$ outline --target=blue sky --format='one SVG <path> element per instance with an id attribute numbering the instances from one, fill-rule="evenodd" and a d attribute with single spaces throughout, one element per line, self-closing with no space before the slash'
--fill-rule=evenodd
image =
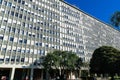
<path id="1" fill-rule="evenodd" d="M 120 0 L 64 0 L 67 2 L 78 7 L 78 8 L 91 15 L 106 23 L 109 23 L 110 25 L 110 18 L 115 11 L 120 11 Z"/>

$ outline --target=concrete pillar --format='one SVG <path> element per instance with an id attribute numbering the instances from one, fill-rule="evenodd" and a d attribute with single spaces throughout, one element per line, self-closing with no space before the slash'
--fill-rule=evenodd
<path id="1" fill-rule="evenodd" d="M 15 68 L 12 68 L 10 80 L 14 80 Z"/>
<path id="2" fill-rule="evenodd" d="M 41 68 L 41 80 L 43 80 L 43 70 Z"/>
<path id="3" fill-rule="evenodd" d="M 33 80 L 33 74 L 34 70 L 35 69 L 31 68 L 30 76 L 30 80 Z"/>

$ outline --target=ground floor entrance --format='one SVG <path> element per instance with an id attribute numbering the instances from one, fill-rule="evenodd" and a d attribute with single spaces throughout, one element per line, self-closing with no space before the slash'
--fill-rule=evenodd
<path id="1" fill-rule="evenodd" d="M 1 80 L 1 78 L 6 77 L 6 79 L 9 79 L 10 77 L 11 69 L 9 68 L 0 68 L 0 79 Z"/>
<path id="2" fill-rule="evenodd" d="M 1 78 L 5 77 L 6 79 L 4 80 L 43 80 L 43 71 L 45 70 L 37 68 L 32 69 L 34 68 L 0 68 L 0 80 L 1 80 Z M 44 76 L 44 78 L 45 78 L 45 77 Z"/>
<path id="3" fill-rule="evenodd" d="M 49 80 L 53 79 L 57 79 L 57 77 L 59 77 L 67 79 L 69 78 L 70 79 L 73 77 L 69 75 L 74 75 L 77 73 L 73 72 L 72 74 L 68 74 L 71 72 L 68 70 L 62 70 L 60 73 L 60 70 L 53 69 L 49 71 L 43 70 L 45 69 L 35 68 L 0 68 L 0 80 L 1 80 L 1 78 L 5 77 L 6 79 L 4 80 L 47 80 L 45 79 Z"/>
<path id="4" fill-rule="evenodd" d="M 25 80 L 30 79 L 30 70 L 32 69 L 29 68 L 25 69 L 17 68 L 15 69 L 14 80 Z"/>

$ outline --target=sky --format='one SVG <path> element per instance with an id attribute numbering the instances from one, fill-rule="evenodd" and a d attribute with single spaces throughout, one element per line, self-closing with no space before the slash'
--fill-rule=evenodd
<path id="1" fill-rule="evenodd" d="M 63 0 L 67 2 L 68 2 L 68 3 L 73 5 L 77 7 L 83 11 L 91 15 L 104 22 L 110 24 L 110 19 L 112 15 L 115 11 L 120 11 L 120 0 Z"/>

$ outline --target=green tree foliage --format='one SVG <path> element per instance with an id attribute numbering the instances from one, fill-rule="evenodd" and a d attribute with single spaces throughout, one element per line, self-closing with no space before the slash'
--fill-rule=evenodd
<path id="1" fill-rule="evenodd" d="M 80 67 L 83 66 L 83 63 L 81 58 L 77 58 L 79 59 L 77 60 L 75 66 L 76 64 L 76 67 L 78 70 L 82 68 Z"/>
<path id="2" fill-rule="evenodd" d="M 55 55 L 51 53 L 48 53 L 46 57 L 44 59 L 43 64 L 44 68 L 48 70 L 52 68 L 52 67 L 56 67 L 55 68 L 59 65 L 59 60 L 58 56 Z"/>
<path id="3" fill-rule="evenodd" d="M 116 26 L 116 27 L 120 26 L 120 11 L 116 11 L 112 16 L 111 19 L 112 25 Z"/>
<path id="4" fill-rule="evenodd" d="M 79 67 L 80 69 L 82 62 L 81 58 L 79 58 L 76 54 L 71 51 L 62 51 L 58 50 L 56 51 L 55 51 L 51 53 L 49 53 L 46 55 L 44 60 L 43 63 L 44 68 L 50 70 L 51 68 L 58 69 L 61 71 L 62 69 L 63 71 L 61 72 L 64 72 L 64 70 L 67 70 L 65 69 L 70 70 L 72 70 L 70 71 L 74 70 Z"/>
<path id="5" fill-rule="evenodd" d="M 119 64 L 120 66 L 119 62 L 120 64 L 119 60 L 120 62 L 120 51 L 112 47 L 108 46 L 103 46 L 95 50 L 92 56 L 90 63 L 90 72 L 93 73 L 107 74 L 114 75 L 116 73 L 120 73 L 118 71 L 120 67 Z"/>

